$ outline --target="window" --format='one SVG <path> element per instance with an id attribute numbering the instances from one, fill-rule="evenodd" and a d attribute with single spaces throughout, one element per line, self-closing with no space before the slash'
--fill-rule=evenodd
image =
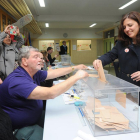
<path id="1" fill-rule="evenodd" d="M 91 40 L 77 40 L 77 51 L 80 51 L 91 50 Z"/>
<path id="2" fill-rule="evenodd" d="M 3 32 L 6 26 L 6 16 L 4 15 L 2 15 L 2 24 Z"/>
<path id="3" fill-rule="evenodd" d="M 7 25 L 11 25 L 11 19 L 8 18 L 7 23 Z"/>

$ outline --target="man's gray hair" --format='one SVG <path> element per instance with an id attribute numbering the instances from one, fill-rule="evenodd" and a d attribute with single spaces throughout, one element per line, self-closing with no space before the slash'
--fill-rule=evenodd
<path id="1" fill-rule="evenodd" d="M 24 46 L 24 47 L 20 49 L 18 59 L 18 64 L 21 65 L 22 59 L 23 58 L 27 58 L 28 59 L 30 55 L 30 51 L 34 51 L 39 52 L 39 50 L 38 49 L 31 46 Z"/>

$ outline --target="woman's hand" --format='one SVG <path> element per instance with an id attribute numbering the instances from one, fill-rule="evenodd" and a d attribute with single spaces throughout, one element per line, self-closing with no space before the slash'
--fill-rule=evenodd
<path id="1" fill-rule="evenodd" d="M 17 26 L 16 31 L 17 35 L 20 36 L 20 32 L 18 27 Z"/>
<path id="2" fill-rule="evenodd" d="M 131 76 L 131 79 L 134 79 L 132 80 L 137 82 L 140 81 L 140 71 L 136 71 L 138 72 L 135 72 L 129 76 Z"/>
<path id="3" fill-rule="evenodd" d="M 10 33 L 10 29 L 11 25 L 9 25 L 5 28 L 4 32 L 8 34 Z"/>
<path id="4" fill-rule="evenodd" d="M 98 70 L 99 66 L 100 66 L 101 60 L 97 59 L 93 61 L 93 66 L 95 70 Z"/>

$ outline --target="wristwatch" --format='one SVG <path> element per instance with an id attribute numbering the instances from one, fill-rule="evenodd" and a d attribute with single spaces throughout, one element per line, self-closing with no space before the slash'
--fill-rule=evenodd
<path id="1" fill-rule="evenodd" d="M 72 72 L 76 69 L 72 66 L 71 69 L 72 67 Z"/>

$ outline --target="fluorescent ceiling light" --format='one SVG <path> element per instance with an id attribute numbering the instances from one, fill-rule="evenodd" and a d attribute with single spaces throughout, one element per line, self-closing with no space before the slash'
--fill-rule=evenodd
<path id="1" fill-rule="evenodd" d="M 48 27 L 49 27 L 49 23 L 45 23 L 45 26 Z"/>
<path id="2" fill-rule="evenodd" d="M 123 9 L 135 2 L 138 0 L 131 0 L 131 1 L 119 8 L 119 9 Z"/>
<path id="3" fill-rule="evenodd" d="M 92 27 L 96 25 L 96 23 L 93 24 L 88 27 Z"/>
<path id="4" fill-rule="evenodd" d="M 40 5 L 40 7 L 45 7 L 45 4 L 44 0 L 38 0 Z"/>

